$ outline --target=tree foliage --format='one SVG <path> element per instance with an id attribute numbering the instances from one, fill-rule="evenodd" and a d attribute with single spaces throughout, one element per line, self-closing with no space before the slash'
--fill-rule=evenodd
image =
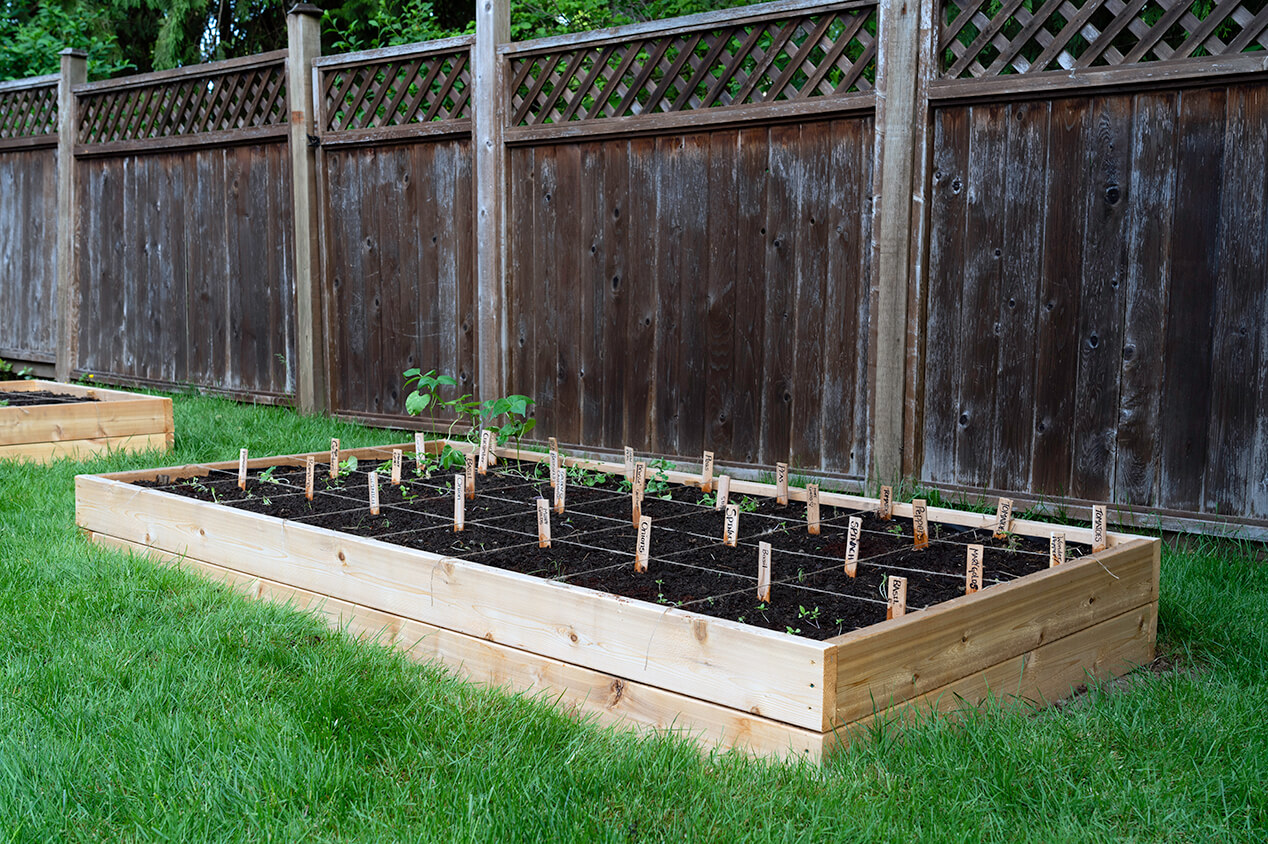
<path id="1" fill-rule="evenodd" d="M 87 49 L 90 79 L 171 68 L 285 48 L 287 0 L 0 0 L 0 80 L 57 72 L 59 51 L 65 47 Z M 334 53 L 430 40 L 473 31 L 475 8 L 473 0 L 316 0 L 323 10 L 323 52 Z M 745 4 L 739 0 L 512 0 L 512 39 L 519 40 L 668 17 Z"/>

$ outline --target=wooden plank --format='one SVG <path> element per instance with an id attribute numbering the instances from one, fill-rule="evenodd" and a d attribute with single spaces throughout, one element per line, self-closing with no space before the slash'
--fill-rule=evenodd
<path id="1" fill-rule="evenodd" d="M 116 437 L 89 438 L 48 442 L 31 442 L 12 445 L 0 445 L 0 460 L 27 460 L 35 462 L 46 462 L 62 458 L 83 459 L 100 454 L 129 452 L 164 451 L 171 445 L 169 435 L 161 433 L 153 433 Z"/>
<path id="2" fill-rule="evenodd" d="M 197 573 L 252 598 L 287 604 L 303 612 L 315 612 L 334 628 L 383 646 L 401 648 L 417 661 L 441 663 L 466 681 L 519 693 L 547 693 L 551 700 L 580 715 L 596 715 L 601 723 L 649 731 L 681 733 L 702 742 L 725 748 L 742 748 L 759 754 L 818 760 L 832 742 L 830 735 L 789 726 L 644 684 L 515 649 L 373 609 L 181 555 L 167 553 L 101 533 L 88 532 L 92 542 Z"/>
<path id="3" fill-rule="evenodd" d="M 548 310 L 558 329 L 552 336 L 555 354 L 553 373 L 555 384 L 552 412 L 554 424 L 542 433 L 551 433 L 566 442 L 580 442 L 580 398 L 579 363 L 581 356 L 580 268 L 583 245 L 579 240 L 580 229 L 577 217 L 582 189 L 580 148 L 576 145 L 556 146 L 556 180 L 552 205 L 554 213 L 551 248 L 554 252 L 554 271 L 551 275 L 552 296 L 542 301 L 542 307 Z"/>
<path id="4" fill-rule="evenodd" d="M 1085 208 L 1084 257 L 1077 326 L 1078 369 L 1073 407 L 1072 444 L 1073 465 L 1069 494 L 1084 499 L 1107 500 L 1113 489 L 1118 416 L 1119 378 L 1121 372 L 1125 281 L 1128 268 L 1127 241 L 1130 201 L 1134 191 L 1130 170 L 1130 141 L 1132 133 L 1132 110 L 1129 96 L 1099 98 L 1091 114 L 1089 145 L 1085 164 L 1089 177 Z"/>
<path id="5" fill-rule="evenodd" d="M 829 193 L 831 183 L 830 170 L 832 151 L 831 124 L 820 122 L 803 125 L 798 151 L 802 161 L 802 191 L 795 219 L 799 229 L 795 300 L 794 369 L 796 376 L 792 382 L 792 395 L 789 458 L 793 466 L 819 468 L 822 464 L 823 440 L 827 432 L 823 431 L 824 374 L 829 332 L 834 336 L 840 327 L 825 325 L 827 258 L 832 198 Z"/>
<path id="6" fill-rule="evenodd" d="M 535 395 L 533 383 L 536 343 L 535 333 L 536 317 L 532 309 L 537 282 L 534 273 L 534 211 L 536 199 L 536 177 L 535 149 L 523 149 L 510 151 L 509 180 L 510 197 L 508 215 L 518 222 L 510 228 L 508 303 L 512 337 L 511 363 L 507 378 L 508 389 L 514 393 Z"/>
<path id="7" fill-rule="evenodd" d="M 1040 646 L 873 715 L 866 716 L 850 726 L 871 724 L 876 718 L 907 720 L 931 712 L 950 714 L 964 711 L 988 698 L 1005 705 L 1015 703 L 1042 706 L 1068 697 L 1093 679 L 1103 680 L 1122 675 L 1152 661 L 1156 637 L 1157 603 L 1152 602 Z"/>
<path id="8" fill-rule="evenodd" d="M 500 110 L 506 90 L 502 83 L 502 68 L 497 53 L 497 45 L 510 40 L 510 3 L 490 3 L 476 7 L 477 32 L 469 52 L 472 87 L 472 138 L 471 151 L 474 173 L 474 204 L 471 219 L 476 259 L 473 267 L 474 301 L 479 349 L 474 355 L 474 364 L 479 370 L 472 380 L 479 385 L 478 397 L 487 398 L 513 392 L 505 382 L 510 364 L 509 328 L 507 324 L 506 251 L 508 221 L 504 209 L 507 184 L 507 158 L 503 138 L 506 122 Z"/>
<path id="9" fill-rule="evenodd" d="M 923 478 L 936 482 L 953 482 L 957 479 L 955 458 L 956 432 L 958 421 L 958 362 L 961 339 L 960 314 L 966 258 L 967 182 L 969 170 L 969 108 L 949 106 L 934 113 L 930 204 L 931 223 L 928 292 L 926 308 L 927 339 L 924 370 L 923 435 Z"/>
<path id="10" fill-rule="evenodd" d="M 1009 111 L 1006 105 L 973 106 L 969 115 L 969 145 L 965 244 L 967 251 L 958 330 L 960 334 L 957 379 L 955 473 L 960 482 L 973 486 L 985 486 L 992 482 L 995 396 L 1000 350 L 996 326 L 998 321 L 1006 206 L 1003 189 L 1007 175 L 1007 136 Z"/>
<path id="11" fill-rule="evenodd" d="M 1125 309 L 1119 401 L 1114 501 L 1144 506 L 1159 501 L 1159 407 L 1163 378 L 1163 346 L 1168 318 L 1167 292 L 1171 282 L 1171 255 L 1175 201 L 1176 114 L 1179 97 L 1178 93 L 1138 94 L 1134 99 L 1133 136 L 1131 140 L 1131 179 L 1134 187 L 1127 238 L 1130 257 L 1124 291 Z"/>
<path id="12" fill-rule="evenodd" d="M 480 391 L 478 350 L 480 339 L 477 331 L 480 305 L 476 288 L 476 210 L 474 206 L 473 157 L 470 141 L 455 141 L 450 144 L 453 156 L 455 180 L 453 225 L 451 231 L 452 247 L 455 259 L 457 298 L 458 360 L 454 363 L 461 392 L 475 394 Z M 504 385 L 509 354 L 509 350 L 503 350 L 496 375 Z M 499 331 L 502 335 L 501 343 L 508 337 L 504 312 L 499 317 Z M 498 298 L 503 303 L 507 302 L 504 282 Z"/>
<path id="13" fill-rule="evenodd" d="M 825 730 L 824 659 L 830 648 L 819 643 L 560 584 L 303 525 L 242 512 L 100 478 L 80 475 L 76 480 L 78 526 L 196 558 L 394 614 L 405 614 L 430 624 L 631 679 L 814 730 Z"/>
<path id="14" fill-rule="evenodd" d="M 79 404 L 0 408 L 0 445 L 41 442 L 122 437 L 168 431 L 165 421 L 170 414 L 170 398 L 138 398 L 134 401 L 88 402 Z"/>
<path id="15" fill-rule="evenodd" d="M 790 450 L 792 417 L 792 392 L 796 379 L 794 349 L 796 328 L 795 289 L 798 268 L 800 232 L 797 227 L 797 209 L 801 201 L 803 177 L 799 152 L 801 126 L 776 126 L 770 130 L 768 200 L 764 242 L 766 246 L 766 285 L 764 333 L 764 364 L 754 388 L 759 390 L 762 398 L 759 462 L 770 463 L 786 460 Z"/>
<path id="16" fill-rule="evenodd" d="M 708 206 L 707 213 L 708 275 L 705 284 L 705 309 L 700 316 L 703 332 L 700 340 L 705 367 L 703 418 L 703 448 L 725 455 L 731 454 L 734 409 L 738 391 L 733 377 L 736 339 L 735 323 L 738 306 L 736 291 L 739 268 L 737 228 L 738 208 L 738 169 L 739 135 L 734 130 L 708 134 Z"/>
<path id="17" fill-rule="evenodd" d="M 1042 195 L 1047 172 L 1049 107 L 1044 103 L 1015 103 L 1008 110 L 1005 217 L 998 312 L 999 332 L 999 357 L 994 412 L 995 421 L 992 487 L 1003 489 L 1025 489 L 1029 485 L 1033 428 L 1032 408 L 1035 400 L 1035 334 L 1037 315 L 1037 282 L 1042 272 L 1044 210 L 1033 198 Z"/>
<path id="18" fill-rule="evenodd" d="M 679 158 L 678 183 L 681 227 L 677 247 L 680 252 L 677 310 L 677 362 L 673 379 L 677 394 L 674 408 L 676 436 L 672 453 L 696 455 L 705 450 L 704 430 L 707 417 L 706 393 L 708 385 L 709 349 L 706 329 L 712 244 L 709 237 L 710 178 L 710 137 L 706 134 L 684 135 Z M 726 345 L 729 351 L 730 340 L 728 336 Z"/>
<path id="19" fill-rule="evenodd" d="M 736 308 L 733 353 L 734 366 L 732 388 L 734 392 L 731 454 L 720 453 L 718 459 L 753 464 L 761 460 L 762 400 L 762 380 L 765 369 L 766 297 L 768 292 L 766 264 L 767 258 L 767 211 L 769 184 L 767 173 L 770 138 L 769 129 L 742 129 L 739 133 L 736 172 L 737 189 L 736 254 Z"/>
<path id="20" fill-rule="evenodd" d="M 1064 495 L 1069 491 L 1072 467 L 1071 433 L 1075 403 L 1076 369 L 1069 362 L 1077 358 L 1077 342 L 1074 329 L 1078 319 L 1079 287 L 1083 262 L 1083 201 L 1087 188 L 1084 178 L 1058 174 L 1083 174 L 1092 123 L 1089 101 L 1072 99 L 1055 101 L 1050 113 L 1048 175 L 1044 206 L 1047 210 L 1043 274 L 1041 278 L 1038 310 L 1033 455 L 1030 490 L 1041 494 Z"/>
<path id="21" fill-rule="evenodd" d="M 564 246 L 557 238 L 558 214 L 555 204 L 558 190 L 558 175 L 557 148 L 552 147 L 535 150 L 534 161 L 536 177 L 533 213 L 533 284 L 527 300 L 530 312 L 538 327 L 534 348 L 529 351 L 534 356 L 533 395 L 536 400 L 535 413 L 541 434 L 546 435 L 556 432 L 558 344 L 562 327 L 556 301 L 560 290 L 556 263 L 557 251 Z"/>
<path id="22" fill-rule="evenodd" d="M 578 274 L 579 356 L 577 362 L 579 419 L 576 436 L 579 443 L 602 443 L 605 390 L 604 333 L 606 295 L 608 288 L 606 277 L 605 213 L 606 209 L 603 145 L 595 143 L 579 146 L 580 164 L 579 177 L 576 189 L 578 198 L 578 245 L 581 250 Z"/>
<path id="23" fill-rule="evenodd" d="M 1182 234 L 1172 245 L 1172 275 L 1168 301 L 1169 313 L 1178 317 L 1167 321 L 1164 345 L 1164 381 L 1159 414 L 1166 422 L 1162 430 L 1160 506 L 1199 511 L 1204 500 L 1202 468 L 1209 458 L 1209 421 L 1211 393 L 1213 292 L 1220 286 L 1221 257 L 1218 253 L 1221 185 L 1223 180 L 1226 91 L 1218 89 L 1186 93 L 1179 102 L 1175 230 Z"/>
<path id="24" fill-rule="evenodd" d="M 630 365 L 627 341 L 630 331 L 628 311 L 630 298 L 630 254 L 641 249 L 641 244 L 635 244 L 632 250 L 626 240 L 630 225 L 629 212 L 632 202 L 629 179 L 629 146 L 627 142 L 609 141 L 602 144 L 603 248 L 603 357 L 602 438 L 586 440 L 610 448 L 621 448 L 626 441 L 627 371 Z"/>
<path id="25" fill-rule="evenodd" d="M 656 141 L 648 139 L 636 139 L 629 142 L 629 184 L 627 268 L 623 282 L 628 298 L 627 316 L 629 326 L 625 339 L 626 369 L 625 396 L 626 418 L 625 444 L 640 450 L 648 450 L 652 444 L 653 428 L 652 421 L 655 387 L 653 376 L 656 358 L 657 302 L 661 296 L 657 241 L 659 214 Z"/>
<path id="26" fill-rule="evenodd" d="M 682 240 L 685 232 L 688 196 L 685 180 L 685 155 L 682 136 L 669 136 L 656 139 L 654 170 L 656 176 L 652 186 L 658 196 L 655 235 L 657 281 L 652 402 L 651 436 L 648 449 L 657 453 L 677 454 L 680 433 L 679 397 L 689 386 L 680 381 L 678 371 L 679 354 L 684 352 L 681 333 L 682 321 L 687 317 L 682 311 L 681 292 L 686 282 L 684 247 Z"/>
<path id="27" fill-rule="evenodd" d="M 870 714 L 874 708 L 910 700 L 1020 654 L 1136 608 L 1158 601 L 1157 569 L 1160 544 L 1150 540 L 1131 540 L 1118 547 L 1112 558 L 1088 557 L 936 606 L 829 640 L 837 649 L 837 679 L 836 723 L 847 723 Z"/>
<path id="28" fill-rule="evenodd" d="M 1260 317 L 1266 305 L 1264 268 L 1268 261 L 1264 237 L 1268 220 L 1268 202 L 1264 140 L 1268 126 L 1268 85 L 1231 87 L 1228 92 L 1218 247 L 1221 261 L 1218 286 L 1213 290 L 1209 445 L 1202 511 L 1248 514 L 1254 492 L 1268 488 L 1264 475 L 1256 473 L 1253 462 L 1256 430 L 1262 413 L 1258 389 L 1264 353 L 1260 340 Z"/>
<path id="29" fill-rule="evenodd" d="M 415 285 L 405 279 L 414 277 L 405 261 L 416 238 L 404 228 L 414 222 L 409 216 L 416 203 L 416 186 L 409 172 L 411 150 L 407 147 L 391 147 L 378 150 L 377 163 L 379 170 L 376 179 L 379 189 L 366 199 L 375 202 L 382 274 L 373 297 L 378 300 L 379 329 L 371 332 L 372 350 L 375 362 L 364 376 L 372 380 L 375 412 L 404 414 L 404 385 L 402 373 L 405 369 L 419 365 L 413 342 L 412 323 L 418 311 L 414 307 Z"/>

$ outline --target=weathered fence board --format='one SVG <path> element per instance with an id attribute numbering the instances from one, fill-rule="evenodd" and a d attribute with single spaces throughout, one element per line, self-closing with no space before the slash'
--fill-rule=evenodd
<path id="1" fill-rule="evenodd" d="M 56 275 L 56 189 L 57 165 L 55 149 L 28 148 L 24 149 L 0 149 L 0 316 L 4 329 L 0 334 L 0 358 L 50 363 L 54 360 L 57 340 Z"/>

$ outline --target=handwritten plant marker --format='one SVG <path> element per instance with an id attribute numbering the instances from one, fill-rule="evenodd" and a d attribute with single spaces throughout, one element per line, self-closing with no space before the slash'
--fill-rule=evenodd
<path id="1" fill-rule="evenodd" d="M 812 483 L 807 485 L 807 510 L 808 532 L 812 535 L 820 535 L 820 512 L 819 489 L 817 484 Z"/>
<path id="2" fill-rule="evenodd" d="M 893 513 L 893 491 L 891 486 L 882 486 L 880 492 L 879 504 L 877 512 L 878 518 L 885 521 L 891 520 Z"/>
<path id="3" fill-rule="evenodd" d="M 238 471 L 238 487 L 242 490 L 246 489 L 247 464 L 248 458 L 248 448 L 241 448 L 240 453 Z"/>
<path id="4" fill-rule="evenodd" d="M 486 475 L 490 462 L 490 457 L 492 434 L 490 430 L 486 429 L 481 432 L 479 451 L 479 461 L 478 470 L 480 475 Z"/>
<path id="5" fill-rule="evenodd" d="M 635 555 L 635 570 L 641 573 L 647 570 L 650 553 L 651 532 L 652 522 L 650 517 L 644 516 L 639 519 Z"/>
<path id="6" fill-rule="evenodd" d="M 401 474 L 403 457 L 403 453 L 401 449 L 392 449 L 391 484 L 397 487 L 401 482 Z"/>
<path id="7" fill-rule="evenodd" d="M 633 527 L 637 527 L 642 517 L 641 504 L 640 497 L 632 494 L 631 499 L 632 511 L 631 509 Z"/>
<path id="8" fill-rule="evenodd" d="M 788 465 L 785 463 L 776 463 L 776 484 L 777 502 L 780 506 L 789 504 L 788 473 Z"/>
<path id="9" fill-rule="evenodd" d="M 861 545 L 862 517 L 853 516 L 849 518 L 847 537 L 845 568 L 845 573 L 852 578 L 856 577 Z"/>
<path id="10" fill-rule="evenodd" d="M 560 466 L 557 438 L 553 437 L 549 437 L 549 469 L 550 485 L 552 488 L 556 486 L 556 480 Z"/>
<path id="11" fill-rule="evenodd" d="M 465 485 L 464 483 L 466 496 L 470 500 L 474 500 L 475 496 L 476 481 L 475 477 L 476 473 L 476 455 L 473 453 L 466 453 L 464 461 Z"/>
<path id="12" fill-rule="evenodd" d="M 1011 532 L 1012 522 L 1013 500 L 1006 498 L 1000 498 L 998 502 L 994 532 L 994 539 L 1003 539 Z"/>
<path id="13" fill-rule="evenodd" d="M 890 575 L 887 582 L 887 620 L 904 616 L 907 609 L 907 578 Z"/>
<path id="14" fill-rule="evenodd" d="M 723 510 L 727 505 L 729 501 L 730 479 L 728 475 L 721 475 L 718 479 L 718 486 L 715 504 L 715 510 Z"/>
<path id="15" fill-rule="evenodd" d="M 330 449 L 330 464 L 329 471 L 331 479 L 337 479 L 339 471 L 340 443 L 339 438 L 332 438 Z"/>
<path id="16" fill-rule="evenodd" d="M 772 545 L 768 542 L 759 542 L 758 561 L 758 581 L 757 594 L 760 601 L 770 601 Z"/>
<path id="17" fill-rule="evenodd" d="M 725 545 L 736 548 L 738 541 L 739 509 L 737 504 L 727 504 L 725 508 L 723 538 Z"/>
<path id="18" fill-rule="evenodd" d="M 554 497 L 554 506 L 556 514 L 563 514 L 565 510 L 566 486 L 566 468 L 560 467 L 555 470 Z"/>
<path id="19" fill-rule="evenodd" d="M 1092 549 L 1094 553 L 1105 550 L 1108 544 L 1107 539 L 1107 505 L 1093 505 L 1092 510 Z"/>
<path id="20" fill-rule="evenodd" d="M 1065 561 L 1066 553 L 1066 538 L 1064 533 L 1050 532 L 1049 557 L 1049 564 L 1051 568 L 1061 564 Z"/>
<path id="21" fill-rule="evenodd" d="M 928 547 L 929 543 L 926 500 L 921 499 L 913 499 L 912 504 L 914 545 L 914 549 L 922 549 Z"/>
<path id="22" fill-rule="evenodd" d="M 312 501 L 314 496 L 315 466 L 315 457 L 311 455 L 306 457 L 305 476 L 305 493 L 307 501 Z"/>
<path id="23" fill-rule="evenodd" d="M 633 482 L 635 459 L 634 448 L 625 445 L 624 450 L 625 476 L 627 480 Z"/>
<path id="24" fill-rule="evenodd" d="M 707 493 L 712 491 L 713 484 L 714 462 L 714 453 L 711 451 L 704 451 L 703 455 L 701 479 L 701 488 L 703 492 Z"/>
<path id="25" fill-rule="evenodd" d="M 454 479 L 453 495 L 454 501 L 454 517 L 453 528 L 454 532 L 460 532 L 464 530 L 465 524 L 465 508 L 464 485 L 465 487 L 464 475 L 460 474 L 455 474 Z"/>
<path id="26" fill-rule="evenodd" d="M 647 464 L 641 461 L 635 464 L 632 485 L 633 494 L 641 501 L 644 496 L 645 489 Z"/>
<path id="27" fill-rule="evenodd" d="M 550 509 L 548 501 L 542 497 L 537 500 L 537 518 L 539 534 L 539 548 L 549 548 L 551 544 L 550 515 Z"/>
<path id="28" fill-rule="evenodd" d="M 374 470 L 367 473 L 367 477 L 370 511 L 372 515 L 379 515 L 380 511 L 379 498 L 378 473 Z"/>
<path id="29" fill-rule="evenodd" d="M 415 451 L 416 467 L 421 467 L 424 462 L 424 457 L 426 452 L 425 441 L 425 435 L 421 432 L 414 433 L 414 445 Z"/>
<path id="30" fill-rule="evenodd" d="M 969 544 L 967 548 L 966 563 L 966 572 L 965 595 L 976 593 L 981 590 L 982 586 L 984 563 L 984 546 L 979 544 Z"/>

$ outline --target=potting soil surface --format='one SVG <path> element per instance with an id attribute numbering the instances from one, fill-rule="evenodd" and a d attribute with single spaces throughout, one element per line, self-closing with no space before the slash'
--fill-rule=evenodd
<path id="1" fill-rule="evenodd" d="M 22 407 L 61 404 L 73 404 L 100 401 L 93 397 L 42 390 L 38 391 L 0 391 L 0 407 Z"/>

